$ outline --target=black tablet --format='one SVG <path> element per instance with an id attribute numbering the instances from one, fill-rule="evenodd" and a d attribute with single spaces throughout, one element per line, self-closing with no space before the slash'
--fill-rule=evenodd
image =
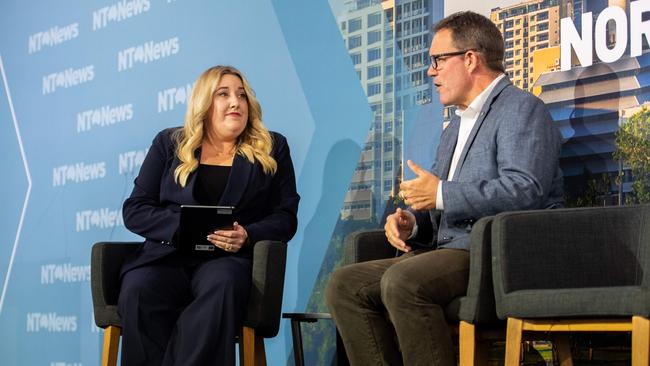
<path id="1" fill-rule="evenodd" d="M 210 206 L 188 205 L 181 205 L 180 210 L 180 219 L 178 249 L 183 252 L 191 254 L 204 255 L 214 255 L 223 251 L 215 246 L 206 239 L 207 235 L 217 230 L 232 230 L 234 221 L 232 214 L 235 207 L 227 206 Z"/>

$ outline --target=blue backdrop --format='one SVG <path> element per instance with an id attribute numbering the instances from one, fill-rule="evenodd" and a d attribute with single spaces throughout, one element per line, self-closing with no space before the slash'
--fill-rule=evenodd
<path id="1" fill-rule="evenodd" d="M 198 74 L 214 64 L 233 64 L 247 75 L 263 108 L 263 119 L 269 128 L 283 133 L 290 143 L 302 200 L 299 213 L 300 230 L 290 245 L 283 311 L 303 311 L 359 154 L 339 146 L 362 146 L 371 114 L 327 1 L 275 1 L 125 0 L 24 3 L 18 1 L 4 2 L 0 14 L 0 60 L 2 80 L 0 91 L 0 169 L 5 177 L 0 196 L 0 274 L 2 294 L 0 300 L 0 365 L 90 365 L 99 363 L 102 331 L 94 326 L 89 283 L 89 259 L 92 242 L 111 240 L 141 240 L 123 227 L 120 208 L 156 131 L 182 123 L 187 95 Z M 286 363 L 291 345 L 288 330 L 282 329 L 280 336 L 266 343 L 270 365 Z M 319 229 L 326 233 L 321 242 L 303 242 L 304 227 L 315 219 L 317 206 Z M 325 177 L 324 166 L 327 158 L 338 162 L 327 172 L 335 177 Z M 321 202 L 325 192 L 331 200 Z"/>

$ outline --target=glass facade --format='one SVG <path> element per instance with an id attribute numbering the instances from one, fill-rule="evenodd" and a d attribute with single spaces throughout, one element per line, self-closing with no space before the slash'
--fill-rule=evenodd
<path id="1" fill-rule="evenodd" d="M 429 43 L 433 17 L 431 13 L 433 2 L 429 0 L 378 1 L 354 1 L 346 3 L 348 7 L 338 18 L 342 35 L 348 46 L 352 60 L 373 112 L 373 117 L 366 146 L 359 162 L 341 212 L 341 218 L 355 220 L 380 220 L 387 202 L 397 190 L 402 166 L 403 116 L 406 109 L 431 103 L 431 80 L 426 76 Z M 357 38 L 361 34 L 366 34 L 365 43 Z"/>

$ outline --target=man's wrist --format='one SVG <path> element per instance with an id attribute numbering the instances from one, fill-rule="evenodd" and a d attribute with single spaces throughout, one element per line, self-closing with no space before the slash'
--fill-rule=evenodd
<path id="1" fill-rule="evenodd" d="M 417 236 L 418 231 L 418 227 L 417 222 L 414 222 L 414 224 L 411 233 L 408 237 L 407 240 L 411 239 Z"/>
<path id="2" fill-rule="evenodd" d="M 444 210 L 444 204 L 442 192 L 442 180 L 439 180 L 437 187 L 436 196 L 436 210 Z"/>

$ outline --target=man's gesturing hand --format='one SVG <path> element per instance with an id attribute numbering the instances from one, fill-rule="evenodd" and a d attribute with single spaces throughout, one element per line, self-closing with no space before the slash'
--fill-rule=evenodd
<path id="1" fill-rule="evenodd" d="M 408 159 L 407 163 L 410 169 L 415 173 L 417 177 L 411 180 L 405 181 L 400 184 L 400 194 L 406 204 L 415 210 L 421 210 L 436 209 L 436 197 L 438 186 L 440 179 L 417 165 Z"/>

